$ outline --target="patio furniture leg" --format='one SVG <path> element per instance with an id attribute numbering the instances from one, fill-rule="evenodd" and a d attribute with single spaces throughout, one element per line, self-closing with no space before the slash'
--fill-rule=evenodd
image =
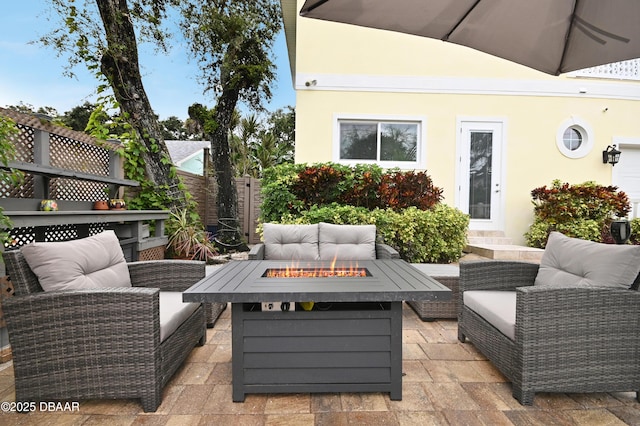
<path id="1" fill-rule="evenodd" d="M 466 339 L 466 336 L 458 328 L 458 339 L 461 343 L 465 343 Z"/>
<path id="2" fill-rule="evenodd" d="M 233 383 L 232 394 L 232 398 L 233 402 L 244 402 L 245 400 L 245 393 L 242 388 L 242 384 L 239 384 Z"/>
<path id="3" fill-rule="evenodd" d="M 141 398 L 141 403 L 144 412 L 156 412 L 158 408 L 161 403 L 161 390 L 159 392 L 153 395 L 149 395 Z"/>
<path id="4" fill-rule="evenodd" d="M 512 394 L 514 398 L 518 400 L 520 404 L 529 406 L 534 404 L 533 403 L 535 392 L 531 391 L 523 391 L 522 388 L 512 383 L 513 388 L 512 389 Z"/>

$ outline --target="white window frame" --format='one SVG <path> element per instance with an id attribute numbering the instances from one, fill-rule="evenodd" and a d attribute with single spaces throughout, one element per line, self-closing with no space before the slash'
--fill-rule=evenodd
<path id="1" fill-rule="evenodd" d="M 346 165 L 365 164 L 376 164 L 383 168 L 397 168 L 406 170 L 415 169 L 424 169 L 426 162 L 424 156 L 426 149 L 426 134 L 427 120 L 426 116 L 392 115 L 362 114 L 335 114 L 333 120 L 334 127 L 333 134 L 333 162 Z M 418 125 L 417 135 L 418 139 L 416 149 L 416 161 L 390 161 L 368 160 L 349 160 L 340 158 L 340 123 L 343 121 L 356 121 L 376 123 L 384 122 L 395 123 L 410 123 Z"/>
<path id="2" fill-rule="evenodd" d="M 560 124 L 556 134 L 556 144 L 559 151 L 565 156 L 572 159 L 577 159 L 585 157 L 592 151 L 595 138 L 591 126 L 585 121 L 577 117 L 571 117 Z M 564 134 L 567 129 L 574 129 L 582 136 L 582 144 L 576 150 L 571 150 L 564 145 Z"/>

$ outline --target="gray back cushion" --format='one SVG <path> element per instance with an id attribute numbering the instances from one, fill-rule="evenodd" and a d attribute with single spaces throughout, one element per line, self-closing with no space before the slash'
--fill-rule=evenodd
<path id="1" fill-rule="evenodd" d="M 375 225 L 337 225 L 325 223 L 319 223 L 319 244 L 320 260 L 327 260 L 337 259 L 342 260 L 370 260 L 376 258 L 375 242 L 376 238 L 376 229 Z"/>
<path id="2" fill-rule="evenodd" d="M 265 246 L 265 259 L 270 260 L 319 260 L 318 239 L 318 225 L 288 225 L 265 223 L 263 227 L 263 238 Z"/>
<path id="3" fill-rule="evenodd" d="M 640 246 L 628 245 L 614 245 L 598 243 L 569 237 L 557 232 L 552 232 L 549 237 L 534 285 L 604 287 L 629 288 L 640 272 Z"/>
<path id="4" fill-rule="evenodd" d="M 26 245 L 20 249 L 29 266 L 37 277 L 44 291 L 69 290 L 77 290 L 93 288 L 118 287 L 131 287 L 131 282 L 128 267 L 117 237 L 113 230 L 108 230 L 90 237 L 76 240 L 60 242 L 37 242 Z"/>

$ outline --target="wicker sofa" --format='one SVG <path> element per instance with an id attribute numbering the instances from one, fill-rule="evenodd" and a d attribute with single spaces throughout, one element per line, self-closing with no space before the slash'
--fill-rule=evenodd
<path id="1" fill-rule="evenodd" d="M 125 263 L 131 286 L 83 288 L 43 291 L 43 275 L 36 275 L 22 252 L 25 248 L 2 253 L 6 268 L 16 294 L 4 301 L 3 308 L 12 351 L 16 401 L 40 401 L 132 398 L 141 400 L 144 411 L 153 413 L 161 403 L 163 388 L 196 345 L 203 345 L 206 340 L 205 311 L 201 304 L 182 304 L 181 292 L 205 276 L 205 262 L 164 260 Z M 93 238 L 72 241 L 35 244 L 52 244 L 64 252 L 66 245 Z M 101 278 L 112 279 L 113 275 L 106 274 Z M 91 254 L 102 256 L 93 250 L 88 250 Z"/>
<path id="2" fill-rule="evenodd" d="M 263 243 L 254 245 L 249 254 L 249 260 L 325 260 L 329 261 L 334 259 L 347 260 L 360 260 L 380 258 L 399 258 L 399 253 L 388 245 L 376 242 L 376 225 L 340 225 L 323 223 L 308 225 L 289 225 L 266 223 L 263 226 Z"/>
<path id="3" fill-rule="evenodd" d="M 457 265 L 443 264 L 419 264 L 413 263 L 412 266 L 436 280 L 451 290 L 452 294 L 451 300 L 445 301 L 407 301 L 406 303 L 412 307 L 422 321 L 433 321 L 437 319 L 457 319 L 459 307 L 459 268 Z"/>
<path id="4" fill-rule="evenodd" d="M 512 383 L 512 394 L 522 405 L 531 405 L 537 392 L 589 393 L 598 392 L 633 391 L 640 398 L 640 296 L 637 290 L 640 266 L 640 246 L 613 246 L 578 240 L 552 232 L 540 265 L 513 261 L 485 261 L 460 263 L 460 283 L 458 337 L 462 343 L 468 338 Z"/>

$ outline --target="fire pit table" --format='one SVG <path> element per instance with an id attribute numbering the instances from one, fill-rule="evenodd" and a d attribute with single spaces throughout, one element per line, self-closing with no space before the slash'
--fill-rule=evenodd
<path id="1" fill-rule="evenodd" d="M 233 402 L 243 402 L 247 393 L 350 392 L 389 392 L 392 400 L 402 400 L 402 301 L 450 300 L 450 290 L 404 261 L 396 259 L 380 259 L 365 261 L 301 261 L 295 266 L 286 261 L 233 261 L 218 269 L 183 293 L 184 302 L 232 302 L 232 358 Z M 300 302 L 315 302 L 312 310 L 304 311 Z"/>

